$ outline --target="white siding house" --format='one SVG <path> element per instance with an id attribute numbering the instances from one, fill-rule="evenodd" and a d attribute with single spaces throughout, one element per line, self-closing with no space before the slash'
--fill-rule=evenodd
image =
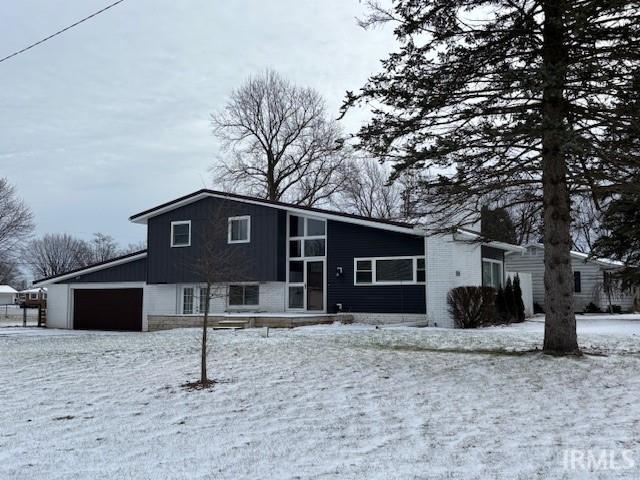
<path id="1" fill-rule="evenodd" d="M 16 299 L 17 291 L 11 287 L 7 285 L 0 285 L 0 305 L 13 305 Z"/>
<path id="2" fill-rule="evenodd" d="M 604 310 L 608 305 L 608 301 L 602 291 L 604 272 L 617 270 L 623 266 L 620 262 L 606 259 L 590 259 L 587 254 L 572 251 L 571 256 L 574 275 L 575 301 L 574 307 L 577 312 L 582 312 L 589 303 L 593 303 Z M 544 308 L 544 246 L 538 243 L 527 245 L 525 253 L 509 252 L 505 254 L 506 269 L 512 272 L 526 272 L 531 274 L 532 280 L 533 301 Z M 634 310 L 634 294 L 616 294 L 612 299 L 612 304 L 620 306 L 624 312 Z"/>

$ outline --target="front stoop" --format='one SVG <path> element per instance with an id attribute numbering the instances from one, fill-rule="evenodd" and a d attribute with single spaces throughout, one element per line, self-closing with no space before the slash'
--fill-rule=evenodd
<path id="1" fill-rule="evenodd" d="M 208 320 L 209 327 L 213 329 L 237 329 L 257 327 L 284 328 L 292 328 L 303 326 L 322 324 L 330 324 L 338 321 L 344 323 L 353 323 L 353 316 L 349 314 L 321 315 L 284 316 L 268 315 L 254 315 L 248 314 L 240 316 L 210 316 Z M 154 331 L 178 328 L 185 328 L 202 327 L 204 317 L 198 316 L 160 315 L 149 315 L 148 320 L 148 331 Z"/>

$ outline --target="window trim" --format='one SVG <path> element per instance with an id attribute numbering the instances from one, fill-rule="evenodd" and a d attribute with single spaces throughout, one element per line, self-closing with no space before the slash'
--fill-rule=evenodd
<path id="1" fill-rule="evenodd" d="M 426 258 L 421 255 L 417 255 L 415 256 L 399 256 L 377 257 L 355 257 L 353 263 L 353 282 L 354 286 L 362 287 L 371 286 L 412 285 L 425 285 L 427 281 L 417 281 L 417 260 Z M 384 281 L 377 281 L 376 278 L 377 260 L 408 260 L 408 259 L 412 260 L 413 267 L 412 270 L 412 280 Z M 360 270 L 372 273 L 372 283 L 357 283 L 357 261 L 371 261 L 371 270 Z M 426 268 L 425 270 L 425 279 L 426 277 Z"/>
<path id="2" fill-rule="evenodd" d="M 181 288 L 181 309 L 182 315 L 197 315 L 200 314 L 196 312 L 196 286 L 190 285 L 186 285 Z M 185 291 L 189 288 L 192 292 L 190 296 L 191 298 L 191 312 L 185 312 L 185 302 L 186 298 Z"/>
<path id="3" fill-rule="evenodd" d="M 228 285 L 227 300 L 227 308 L 234 309 L 241 309 L 260 307 L 260 283 L 232 283 Z M 243 304 L 231 304 L 230 301 L 231 296 L 230 291 L 231 287 L 243 287 Z M 256 304 L 246 304 L 246 287 L 257 287 L 258 291 L 258 300 Z"/>
<path id="4" fill-rule="evenodd" d="M 483 266 L 482 264 L 485 262 L 495 264 L 499 264 L 501 268 L 501 279 L 499 287 L 496 287 L 492 285 L 485 285 L 482 282 L 482 286 L 489 286 L 493 288 L 504 288 L 505 286 L 505 275 L 504 262 L 500 260 L 490 258 L 482 257 L 481 262 L 481 276 L 482 274 L 482 270 Z"/>
<path id="5" fill-rule="evenodd" d="M 246 215 L 242 216 L 228 217 L 228 244 L 250 243 L 251 239 L 251 215 Z M 241 220 L 247 220 L 247 240 L 232 240 L 232 222 Z"/>
<path id="6" fill-rule="evenodd" d="M 191 220 L 183 220 L 179 221 L 171 221 L 170 244 L 171 248 L 191 247 Z M 184 244 L 174 244 L 174 226 L 179 225 L 185 225 L 186 223 L 189 227 L 188 243 Z"/>

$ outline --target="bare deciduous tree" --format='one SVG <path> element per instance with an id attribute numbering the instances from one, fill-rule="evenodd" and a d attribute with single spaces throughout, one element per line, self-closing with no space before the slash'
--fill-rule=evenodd
<path id="1" fill-rule="evenodd" d="M 223 110 L 211 116 L 214 133 L 221 139 L 231 158 L 212 168 L 215 180 L 222 183 L 228 190 L 244 192 L 271 200 L 286 201 L 307 206 L 315 205 L 330 198 L 340 187 L 340 168 L 344 161 L 345 153 L 338 123 L 327 115 L 325 103 L 318 92 L 310 88 L 302 88 L 294 85 L 274 71 L 268 70 L 262 74 L 250 77 L 246 83 L 232 93 L 229 101 Z"/>
<path id="2" fill-rule="evenodd" d="M 86 265 L 86 245 L 83 241 L 66 234 L 46 234 L 41 238 L 32 240 L 26 245 L 23 255 L 25 261 L 29 266 L 35 278 L 39 278 L 55 276 Z"/>
<path id="3" fill-rule="evenodd" d="M 344 187 L 336 202 L 337 205 L 349 212 L 369 217 L 385 219 L 401 219 L 403 209 L 403 191 L 400 183 L 388 184 L 390 172 L 382 165 L 372 159 L 360 159 L 350 162 L 345 170 Z"/>
<path id="4" fill-rule="evenodd" d="M 86 265 L 107 261 L 118 256 L 122 253 L 119 248 L 118 244 L 112 236 L 98 232 L 93 234 L 93 239 L 85 243 L 85 257 L 82 262 Z"/>
<path id="5" fill-rule="evenodd" d="M 12 256 L 5 257 L 0 257 L 0 285 L 9 285 L 15 287 L 20 284 L 23 279 L 19 267 L 17 260 Z"/>
<path id="6" fill-rule="evenodd" d="M 33 219 L 33 214 L 27 205 L 20 199 L 17 196 L 15 188 L 10 184 L 6 178 L 0 178 L 0 258 L 8 258 L 14 254 L 14 250 L 21 245 L 32 232 L 34 228 Z"/>

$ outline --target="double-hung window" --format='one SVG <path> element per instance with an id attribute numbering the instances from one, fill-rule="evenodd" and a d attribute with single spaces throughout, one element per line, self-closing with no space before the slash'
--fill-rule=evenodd
<path id="1" fill-rule="evenodd" d="M 229 285 L 229 306 L 255 306 L 259 304 L 259 285 Z"/>
<path id="2" fill-rule="evenodd" d="M 191 242 L 191 221 L 172 221 L 171 224 L 171 247 L 186 247 L 190 246 Z"/>
<path id="3" fill-rule="evenodd" d="M 237 243 L 250 243 L 250 233 L 251 227 L 250 216 L 240 216 L 238 217 L 230 217 L 228 220 L 228 244 Z"/>
<path id="4" fill-rule="evenodd" d="M 354 259 L 354 285 L 386 285 L 423 283 L 425 280 L 425 265 L 423 257 L 379 257 L 375 258 L 358 258 Z"/>

